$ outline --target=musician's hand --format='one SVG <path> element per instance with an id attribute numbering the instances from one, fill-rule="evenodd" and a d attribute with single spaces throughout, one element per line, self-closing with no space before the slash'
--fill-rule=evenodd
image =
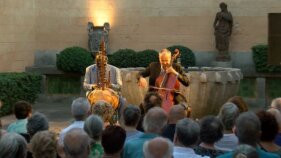
<path id="1" fill-rule="evenodd" d="M 175 75 L 178 75 L 179 74 L 172 66 L 167 69 L 166 70 L 167 73 L 171 73 Z"/>
<path id="2" fill-rule="evenodd" d="M 138 86 L 143 87 L 141 88 L 146 88 L 147 86 L 147 82 L 145 78 L 141 77 L 140 78 L 138 82 Z"/>
<path id="3" fill-rule="evenodd" d="M 97 84 L 92 84 L 92 88 L 93 90 L 97 88 Z"/>

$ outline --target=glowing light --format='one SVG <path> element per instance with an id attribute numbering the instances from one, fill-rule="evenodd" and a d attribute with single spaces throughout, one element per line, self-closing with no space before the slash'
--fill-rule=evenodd
<path id="1" fill-rule="evenodd" d="M 89 21 L 92 21 L 94 24 L 94 26 L 103 26 L 105 22 L 108 22 L 112 27 L 113 21 L 113 9 L 112 4 L 109 4 L 109 2 L 104 0 L 100 0 L 102 1 L 90 1 L 89 6 L 88 15 L 89 13 Z"/>

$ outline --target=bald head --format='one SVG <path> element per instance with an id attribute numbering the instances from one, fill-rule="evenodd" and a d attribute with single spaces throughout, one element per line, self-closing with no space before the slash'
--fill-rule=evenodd
<path id="1" fill-rule="evenodd" d="M 64 138 L 64 150 L 66 157 L 67 158 L 87 158 L 90 152 L 89 146 L 90 148 L 90 139 L 86 132 L 84 132 L 84 130 L 76 128 L 74 128 L 67 132 Z"/>
<path id="2" fill-rule="evenodd" d="M 183 106 L 181 105 L 174 105 L 170 110 L 168 116 L 168 120 L 169 124 L 176 124 L 178 120 L 180 120 L 186 117 L 187 113 Z"/>
<path id="3" fill-rule="evenodd" d="M 143 149 L 144 155 L 144 157 L 149 158 L 171 158 L 173 153 L 173 146 L 172 142 L 165 138 L 159 137 L 157 137 L 149 141 L 145 142 Z"/>
<path id="4" fill-rule="evenodd" d="M 171 58 L 171 52 L 167 49 L 162 49 L 159 53 L 159 59 L 160 63 L 164 69 L 165 69 L 170 66 Z"/>
<path id="5" fill-rule="evenodd" d="M 279 110 L 280 113 L 281 111 L 281 98 L 277 98 L 273 100 L 271 104 L 271 108 L 273 108 Z"/>

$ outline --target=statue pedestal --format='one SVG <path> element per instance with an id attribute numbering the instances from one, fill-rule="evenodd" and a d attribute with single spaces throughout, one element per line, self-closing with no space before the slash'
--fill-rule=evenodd
<path id="1" fill-rule="evenodd" d="M 219 67 L 228 68 L 232 68 L 232 61 L 214 61 L 210 64 L 214 67 Z"/>

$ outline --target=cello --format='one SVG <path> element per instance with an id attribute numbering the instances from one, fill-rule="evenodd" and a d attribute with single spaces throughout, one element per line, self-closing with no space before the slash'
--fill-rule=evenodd
<path id="1" fill-rule="evenodd" d="M 162 71 L 158 77 L 157 77 L 154 88 L 158 90 L 158 92 L 162 99 L 162 108 L 168 113 L 172 105 L 174 105 L 174 93 L 179 92 L 180 84 L 180 83 L 178 80 L 176 75 L 171 73 L 167 73 L 165 70 L 163 73 Z M 168 67 L 170 67 L 172 66 L 174 61 L 180 54 L 179 50 L 177 49 L 176 48 L 173 55 L 172 55 L 170 63 Z"/>

